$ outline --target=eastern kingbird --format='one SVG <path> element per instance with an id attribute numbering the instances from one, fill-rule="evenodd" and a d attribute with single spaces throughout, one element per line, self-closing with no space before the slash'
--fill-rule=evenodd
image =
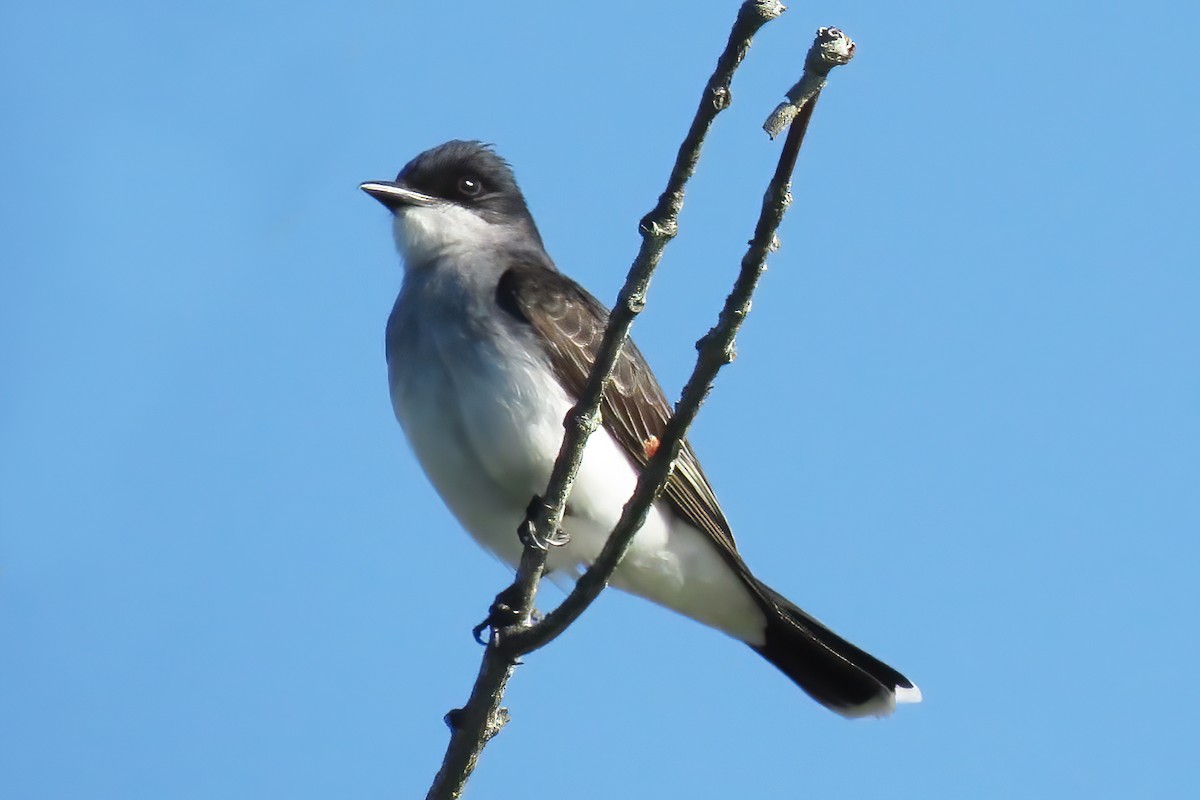
<path id="1" fill-rule="evenodd" d="M 563 421 L 584 386 L 609 316 L 605 307 L 578 284 L 558 271 L 548 254 L 509 165 L 483 143 L 452 140 L 417 156 L 391 181 L 364 182 L 360 187 L 394 213 L 394 237 L 405 267 L 404 281 L 386 327 L 386 350 L 392 406 L 419 462 L 451 512 L 479 543 L 512 566 L 518 563 L 523 549 L 516 532 L 532 497 L 545 489 L 564 434 Z M 670 480 L 613 577 L 613 585 L 678 612 L 746 643 L 822 704 L 847 717 L 889 714 L 897 702 L 919 702 L 920 690 L 902 674 L 841 638 L 755 577 L 739 555 L 729 525 L 691 447 L 685 441 Z M 570 542 L 549 552 L 547 572 L 574 578 L 599 554 L 665 428 L 672 409 L 641 353 L 628 341 L 602 405 L 602 427 L 590 437 L 562 524 Z"/>

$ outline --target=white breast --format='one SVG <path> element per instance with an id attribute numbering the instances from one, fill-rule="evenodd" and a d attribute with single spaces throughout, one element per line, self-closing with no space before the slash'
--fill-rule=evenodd
<path id="1" fill-rule="evenodd" d="M 534 341 L 520 324 L 503 316 L 494 305 L 484 310 L 473 305 L 477 297 L 489 302 L 495 291 L 471 290 L 455 277 L 410 274 L 389 324 L 389 370 L 393 408 L 422 467 L 448 507 L 474 539 L 512 566 L 519 562 L 521 549 L 516 532 L 532 496 L 544 492 L 563 437 L 563 420 L 572 405 Z M 748 641 L 761 636 L 763 618 L 740 582 L 704 535 L 682 522 L 660 502 L 652 510 L 613 582 L 618 585 Z M 563 524 L 571 543 L 551 552 L 548 568 L 569 576 L 596 558 L 636 485 L 636 474 L 627 457 L 603 428 L 592 434 L 568 505 L 569 515 Z"/>

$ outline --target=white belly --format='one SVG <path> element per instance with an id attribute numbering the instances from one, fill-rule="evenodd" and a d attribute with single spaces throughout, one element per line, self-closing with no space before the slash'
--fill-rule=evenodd
<path id="1" fill-rule="evenodd" d="M 518 563 L 522 550 L 516 532 L 532 496 L 544 492 L 563 437 L 563 420 L 572 404 L 540 356 L 503 337 L 484 337 L 439 324 L 433 336 L 427 327 L 388 354 L 393 408 L 421 465 L 449 509 L 476 541 L 513 567 Z M 675 516 L 661 501 L 653 508 L 613 579 L 614 585 L 671 608 L 746 641 L 761 642 L 765 620 L 742 583 L 705 536 Z M 596 558 L 636 485 L 636 472 L 618 445 L 602 427 L 590 437 L 563 524 L 570 543 L 550 551 L 548 570 L 572 578 Z"/>

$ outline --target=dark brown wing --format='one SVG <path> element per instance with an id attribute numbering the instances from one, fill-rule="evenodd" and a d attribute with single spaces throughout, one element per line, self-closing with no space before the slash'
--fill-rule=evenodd
<path id="1" fill-rule="evenodd" d="M 578 397 L 585 385 L 609 317 L 604 306 L 570 278 L 542 265 L 515 266 L 502 274 L 497 287 L 497 301 L 502 309 L 533 327 L 561 383 L 573 397 Z M 626 342 L 602 405 L 602 424 L 635 464 L 643 467 L 656 450 L 672 410 L 647 363 L 632 341 Z M 711 535 L 718 546 L 738 561 L 735 542 L 714 493 L 689 444 L 685 440 L 671 476 L 662 494 L 681 516 L 697 528 Z"/>

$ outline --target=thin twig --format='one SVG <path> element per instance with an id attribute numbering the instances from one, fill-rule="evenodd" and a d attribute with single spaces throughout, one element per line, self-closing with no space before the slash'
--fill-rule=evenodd
<path id="1" fill-rule="evenodd" d="M 668 242 L 675 236 L 684 196 L 684 186 L 693 173 L 705 136 L 717 114 L 730 104 L 730 82 L 759 28 L 782 13 L 785 7 L 773 0 L 747 0 L 740 8 L 727 43 L 706 86 L 693 122 L 680 148 L 667 185 L 655 208 L 640 222 L 642 244 L 619 294 L 581 399 L 565 420 L 566 433 L 543 500 L 533 503 L 520 531 L 525 546 L 511 592 L 506 596 L 517 622 L 514 626 L 493 631 L 468 703 L 446 717 L 452 733 L 442 765 L 427 795 L 427 800 L 448 800 L 459 797 L 487 741 L 498 732 L 507 719 L 507 712 L 500 707 L 503 692 L 516 664 L 510 649 L 501 645 L 505 638 L 528 626 L 536 590 L 545 568 L 547 549 L 536 545 L 557 539 L 566 503 L 589 435 L 598 427 L 601 399 L 633 321 L 644 306 L 650 278 Z"/>
<path id="2" fill-rule="evenodd" d="M 741 262 L 740 272 L 714 327 L 697 342 L 698 360 L 661 438 L 658 450 L 641 473 L 634 492 L 599 556 L 579 580 L 567 598 L 539 623 L 514 633 L 504 641 L 515 655 L 524 655 L 552 641 L 580 616 L 603 590 L 649 514 L 649 509 L 667 482 L 687 431 L 705 399 L 719 370 L 734 359 L 736 335 L 749 312 L 751 297 L 765 268 L 767 255 L 777 247 L 776 232 L 791 201 L 790 180 L 817 98 L 825 80 L 822 76 L 821 86 L 804 98 L 787 136 L 774 174 L 765 193 L 755 233 Z M 828 50 L 830 30 L 853 52 L 853 43 L 836 29 L 821 28 L 806 61 L 805 76 L 815 62 L 829 74 L 818 53 Z"/>

